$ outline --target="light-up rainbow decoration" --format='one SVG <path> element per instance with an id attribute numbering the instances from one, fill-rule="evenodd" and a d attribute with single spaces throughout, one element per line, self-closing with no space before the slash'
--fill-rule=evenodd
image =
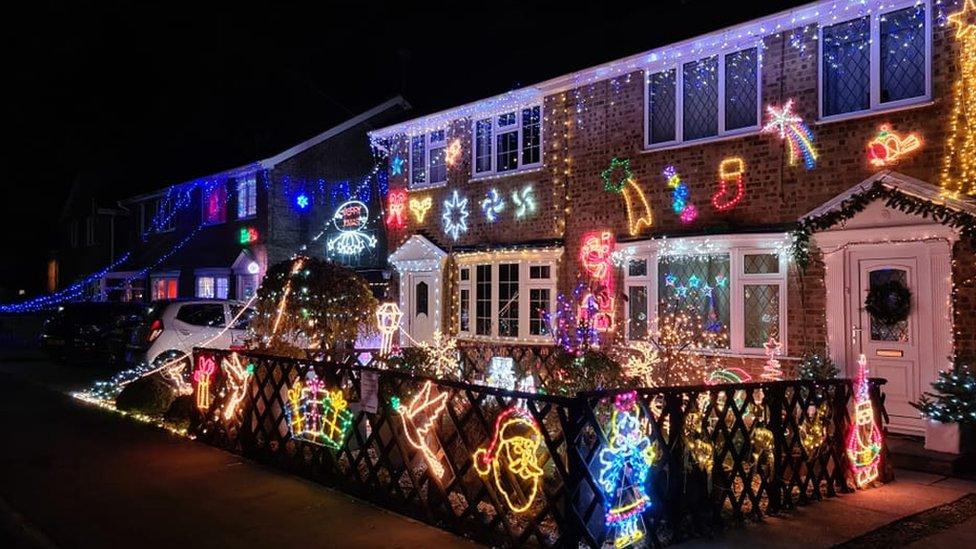
<path id="1" fill-rule="evenodd" d="M 698 214 L 696 206 L 690 202 L 690 191 L 687 185 L 682 182 L 674 166 L 670 165 L 664 169 L 664 175 L 667 179 L 668 187 L 672 189 L 672 210 L 678 215 L 681 222 L 685 224 L 690 224 L 696 219 Z"/>
<path id="2" fill-rule="evenodd" d="M 438 393 L 433 390 L 432 381 L 428 380 L 405 408 L 399 405 L 399 398 L 395 402 L 394 407 L 399 414 L 405 435 L 408 441 L 413 447 L 421 452 L 432 474 L 438 478 L 443 477 L 444 467 L 429 445 L 428 437 L 432 435 L 436 436 L 437 423 L 446 406 L 448 393 Z"/>
<path id="3" fill-rule="evenodd" d="M 794 111 L 794 99 L 789 99 L 782 107 L 778 108 L 772 105 L 767 105 L 767 124 L 762 128 L 761 133 L 778 133 L 780 139 L 786 140 L 788 148 L 788 158 L 790 166 L 795 166 L 801 157 L 807 170 L 811 170 L 815 167 L 818 156 L 813 141 L 813 135 L 810 129 Z"/>
<path id="4" fill-rule="evenodd" d="M 711 372 L 706 380 L 706 384 L 710 385 L 729 384 L 737 384 L 751 381 L 752 379 L 749 373 L 741 368 L 735 367 L 717 369 Z"/>
<path id="5" fill-rule="evenodd" d="M 341 389 L 327 390 L 323 381 L 318 378 L 314 372 L 310 371 L 305 380 L 297 379 L 288 392 L 288 403 L 285 409 L 287 419 L 293 438 L 336 449 L 341 446 L 354 418 Z"/>
<path id="6" fill-rule="evenodd" d="M 870 164 L 877 167 L 889 166 L 895 164 L 903 157 L 919 149 L 922 145 L 922 140 L 917 134 L 911 133 L 903 137 L 892 130 L 890 124 L 884 124 L 879 127 L 878 134 L 867 143 L 867 152 Z"/>
<path id="7" fill-rule="evenodd" d="M 517 406 L 512 406 L 497 416 L 493 435 L 489 447 L 476 450 L 472 457 L 474 467 L 481 477 L 490 477 L 498 493 L 502 495 L 510 510 L 515 513 L 526 512 L 532 505 L 538 492 L 544 472 L 540 465 L 537 453 L 542 443 L 542 435 L 534 419 L 524 410 Z M 512 486 L 511 482 L 518 482 L 519 486 Z"/>
<path id="8" fill-rule="evenodd" d="M 858 361 L 858 372 L 854 382 L 854 393 L 855 399 L 854 422 L 849 428 L 846 452 L 857 487 L 863 487 L 877 478 L 883 439 L 878 427 L 870 397 L 867 375 L 867 360 L 865 354 L 860 354 Z"/>
<path id="9" fill-rule="evenodd" d="M 721 161 L 719 169 L 719 190 L 711 196 L 711 202 L 714 208 L 719 211 L 726 211 L 732 209 L 742 200 L 745 195 L 745 186 L 743 178 L 745 171 L 745 163 L 740 157 L 731 157 Z M 730 194 L 730 185 L 734 187 Z"/>
<path id="10" fill-rule="evenodd" d="M 601 467 L 598 479 L 608 504 L 604 522 L 614 534 L 614 547 L 624 547 L 634 544 L 645 536 L 640 515 L 652 505 L 646 486 L 651 467 L 657 458 L 656 447 L 643 431 L 635 391 L 616 395 L 610 422 L 610 430 L 607 447 L 601 450 L 599 456 Z"/>

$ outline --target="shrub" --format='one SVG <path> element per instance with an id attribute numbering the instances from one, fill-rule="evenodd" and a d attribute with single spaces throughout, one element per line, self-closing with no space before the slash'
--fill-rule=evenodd
<path id="1" fill-rule="evenodd" d="M 161 415 L 170 407 L 176 396 L 170 385 L 158 375 L 150 375 L 136 380 L 126 385 L 116 398 L 116 407 L 121 410 L 153 415 Z"/>

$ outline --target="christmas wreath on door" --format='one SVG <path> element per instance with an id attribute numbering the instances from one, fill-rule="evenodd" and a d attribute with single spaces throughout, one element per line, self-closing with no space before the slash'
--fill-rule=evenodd
<path id="1" fill-rule="evenodd" d="M 867 312 L 877 321 L 888 326 L 894 325 L 907 319 L 911 309 L 911 292 L 905 284 L 898 280 L 890 280 L 883 283 L 872 286 L 867 295 L 864 305 Z"/>

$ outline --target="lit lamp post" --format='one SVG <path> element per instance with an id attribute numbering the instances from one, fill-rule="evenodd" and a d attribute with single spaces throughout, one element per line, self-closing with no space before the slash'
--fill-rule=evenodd
<path id="1" fill-rule="evenodd" d="M 399 329 L 403 314 L 396 303 L 384 303 L 376 310 L 377 326 L 382 335 L 380 351 L 381 356 L 389 355 L 392 345 L 393 334 Z"/>

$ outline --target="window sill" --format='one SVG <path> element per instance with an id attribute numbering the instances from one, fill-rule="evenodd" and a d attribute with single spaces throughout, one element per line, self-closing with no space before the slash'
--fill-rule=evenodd
<path id="1" fill-rule="evenodd" d="M 761 132 L 761 126 L 756 126 L 725 133 L 719 136 L 704 138 L 689 141 L 675 142 L 670 142 L 657 145 L 650 145 L 646 144 L 640 154 L 659 152 L 698 146 L 714 143 L 718 143 L 748 136 L 757 135 Z"/>
<path id="2" fill-rule="evenodd" d="M 523 338 L 515 338 L 488 336 L 480 336 L 469 334 L 457 334 L 457 341 L 460 343 L 475 343 L 486 344 L 540 346 L 541 345 L 555 345 L 551 337 L 543 336 L 531 336 Z"/>
<path id="3" fill-rule="evenodd" d="M 469 182 L 475 182 L 486 181 L 521 175 L 541 172 L 545 168 L 541 165 L 537 165 L 515 170 L 508 171 L 499 173 L 495 173 L 475 176 L 469 178 Z"/>
<path id="4" fill-rule="evenodd" d="M 414 192 L 422 192 L 442 188 L 447 186 L 447 181 L 438 183 L 418 185 L 410 184 L 408 183 L 407 191 Z"/>
<path id="5" fill-rule="evenodd" d="M 833 123 L 859 119 L 891 113 L 928 107 L 935 105 L 935 101 L 928 97 L 924 97 L 911 102 L 906 102 L 900 103 L 890 106 L 882 106 L 871 109 L 842 114 L 827 116 L 818 118 L 814 124 L 819 126 Z"/>

